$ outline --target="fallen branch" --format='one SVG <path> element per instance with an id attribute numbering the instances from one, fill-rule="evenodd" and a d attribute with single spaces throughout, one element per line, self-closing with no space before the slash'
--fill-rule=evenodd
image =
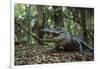
<path id="1" fill-rule="evenodd" d="M 19 24 L 16 23 L 16 25 L 22 29 L 24 30 L 22 31 L 24 31 L 35 39 L 41 44 L 46 44 L 47 45 L 44 41 L 31 32 L 29 32 Z"/>

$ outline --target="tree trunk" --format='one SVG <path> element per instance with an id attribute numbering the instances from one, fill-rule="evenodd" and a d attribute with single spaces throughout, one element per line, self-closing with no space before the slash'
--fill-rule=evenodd
<path id="1" fill-rule="evenodd" d="M 88 42 L 88 38 L 87 31 L 87 27 L 86 23 L 87 25 L 86 20 L 87 20 L 86 17 L 87 13 L 86 9 L 83 9 L 82 7 L 81 11 L 82 21 L 80 22 L 82 22 L 81 26 L 82 24 L 83 35 L 83 39 L 87 44 Z"/>
<path id="2" fill-rule="evenodd" d="M 64 27 L 63 16 L 62 11 L 62 7 L 57 6 L 53 6 L 53 10 L 54 16 L 53 14 L 54 23 L 54 25 L 55 23 L 54 28 L 59 29 L 63 28 Z"/>

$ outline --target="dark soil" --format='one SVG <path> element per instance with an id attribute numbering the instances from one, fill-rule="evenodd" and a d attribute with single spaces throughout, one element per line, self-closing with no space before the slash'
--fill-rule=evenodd
<path id="1" fill-rule="evenodd" d="M 29 46 L 25 46 L 20 44 L 21 45 L 15 45 L 15 65 L 23 65 L 30 64 L 28 65 L 33 64 L 45 64 L 54 63 L 58 63 L 73 62 L 78 62 L 89 61 L 93 61 L 94 60 L 94 56 L 91 52 L 87 51 L 83 52 L 86 54 L 82 55 L 77 51 L 65 51 L 67 52 L 63 51 L 58 51 L 54 49 L 47 46 L 42 46 L 36 45 L 36 47 Z"/>

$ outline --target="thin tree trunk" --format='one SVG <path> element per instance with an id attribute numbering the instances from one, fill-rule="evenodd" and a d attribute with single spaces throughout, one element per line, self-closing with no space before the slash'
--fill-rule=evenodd
<path id="1" fill-rule="evenodd" d="M 81 9 L 82 22 L 82 26 L 83 34 L 83 40 L 88 43 L 88 39 L 87 30 L 86 19 L 86 14 L 87 16 L 86 12 L 86 9 Z"/>

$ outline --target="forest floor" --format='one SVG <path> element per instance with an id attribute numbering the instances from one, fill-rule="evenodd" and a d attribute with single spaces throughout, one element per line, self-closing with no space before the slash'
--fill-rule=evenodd
<path id="1" fill-rule="evenodd" d="M 85 54 L 83 56 L 81 55 L 80 54 L 78 51 L 68 51 L 64 52 L 66 51 L 61 51 L 53 50 L 52 48 L 45 46 L 38 46 L 34 47 L 30 46 L 16 45 L 15 46 L 15 65 L 23 65 L 30 64 L 28 65 L 33 64 L 43 64 L 58 63 L 73 62 L 78 62 L 89 61 L 93 61 L 94 59 L 94 55 L 88 51 L 85 51 Z"/>

